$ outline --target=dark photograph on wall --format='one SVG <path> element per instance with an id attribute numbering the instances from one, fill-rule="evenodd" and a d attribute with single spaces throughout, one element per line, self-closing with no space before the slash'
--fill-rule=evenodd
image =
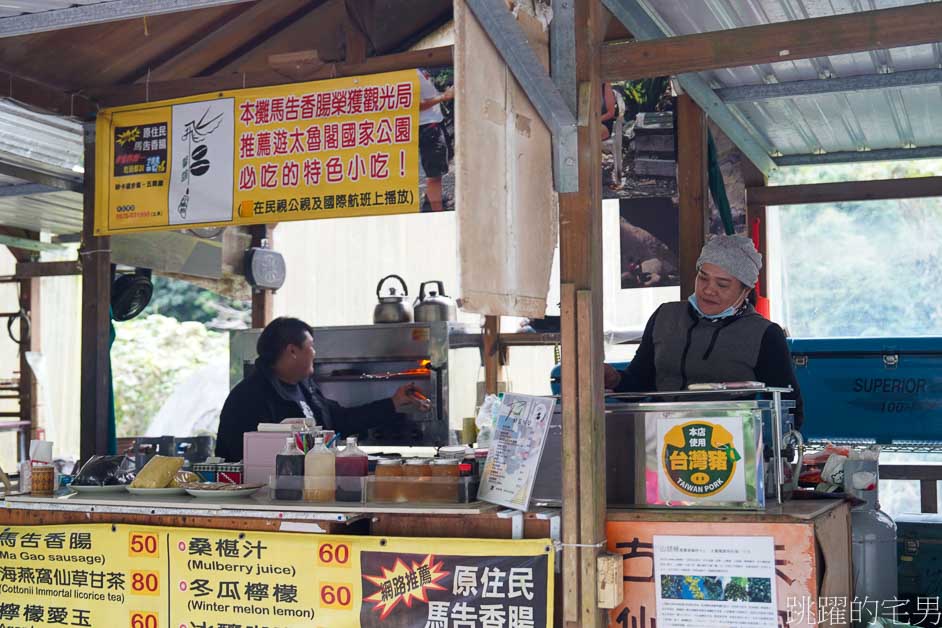
<path id="1" fill-rule="evenodd" d="M 673 286 L 679 286 L 678 260 L 679 225 L 677 208 L 672 197 L 649 197 L 630 199 L 620 199 L 620 233 L 621 289 Z"/>

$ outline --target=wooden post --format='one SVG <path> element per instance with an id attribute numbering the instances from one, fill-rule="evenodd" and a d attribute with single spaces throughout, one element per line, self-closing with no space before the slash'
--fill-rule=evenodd
<path id="1" fill-rule="evenodd" d="M 109 421 L 110 352 L 109 339 L 111 285 L 110 258 L 110 237 L 94 237 L 95 183 L 95 126 L 93 122 L 85 126 L 84 188 L 82 246 L 79 253 L 82 267 L 81 393 L 80 412 L 80 458 L 85 461 L 90 455 L 107 453 Z"/>
<path id="2" fill-rule="evenodd" d="M 264 328 L 273 318 L 273 292 L 270 290 L 252 289 L 252 307 L 251 324 L 252 328 Z M 261 247 L 265 240 L 269 248 L 273 246 L 273 238 L 274 224 L 265 224 L 263 225 L 254 225 L 250 227 L 252 238 L 251 247 Z"/>
<path id="3" fill-rule="evenodd" d="M 747 236 L 752 237 L 754 223 L 758 220 L 759 236 L 758 251 L 762 255 L 763 263 L 759 275 L 759 295 L 768 298 L 767 267 L 768 262 L 767 247 L 767 234 L 766 205 L 754 203 L 747 192 L 746 206 Z M 744 159 L 741 163 L 741 169 L 746 189 L 752 188 L 765 187 L 767 183 L 767 178 L 749 159 Z"/>
<path id="4" fill-rule="evenodd" d="M 560 195 L 560 274 L 561 282 L 563 415 L 563 543 L 563 611 L 566 628 L 607 626 L 607 617 L 597 606 L 597 543 L 603 542 L 606 511 L 604 438 L 602 312 L 601 188 L 600 141 L 600 47 L 604 34 L 601 4 L 595 0 L 575 0 L 575 19 L 576 76 L 579 96 L 579 192 Z"/>
<path id="5" fill-rule="evenodd" d="M 687 95 L 680 95 L 677 100 L 677 115 L 676 123 L 678 142 L 677 182 L 679 201 L 679 222 L 680 226 L 679 257 L 681 300 L 693 293 L 696 275 L 696 263 L 705 240 L 709 212 L 707 164 L 708 160 L 706 116 L 701 108 Z"/>
<path id="6" fill-rule="evenodd" d="M 486 315 L 485 320 L 482 339 L 483 359 L 485 374 L 485 395 L 498 394 L 498 385 L 501 367 L 501 355 L 499 339 L 500 329 L 500 316 Z"/>
<path id="7" fill-rule="evenodd" d="M 39 396 L 36 379 L 28 363 L 26 356 L 26 352 L 37 352 L 41 350 L 40 337 L 40 278 L 28 278 L 20 280 L 20 309 L 25 315 L 20 321 L 19 335 L 21 342 L 19 349 L 19 384 L 20 420 L 30 422 L 29 438 L 22 431 L 18 444 L 19 454 L 22 460 L 28 458 L 28 441 L 30 437 L 35 438 L 38 425 Z"/>

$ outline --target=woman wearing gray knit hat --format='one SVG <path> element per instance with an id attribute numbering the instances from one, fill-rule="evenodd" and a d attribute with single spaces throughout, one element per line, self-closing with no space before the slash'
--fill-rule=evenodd
<path id="1" fill-rule="evenodd" d="M 771 386 L 791 386 L 795 392 L 785 397 L 796 400 L 795 421 L 798 428 L 802 419 L 802 403 L 784 333 L 779 326 L 758 314 L 747 299 L 758 278 L 763 259 L 748 238 L 732 235 L 713 236 L 704 246 L 697 262 L 695 290 L 686 302 L 666 303 L 659 307 L 648 321 L 638 351 L 627 368 L 621 374 L 606 364 L 606 387 L 622 392 L 669 391 L 684 390 L 689 384 L 740 381 L 759 381 Z"/>

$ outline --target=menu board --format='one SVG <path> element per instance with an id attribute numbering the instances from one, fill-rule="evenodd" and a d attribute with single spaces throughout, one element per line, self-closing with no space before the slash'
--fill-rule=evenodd
<path id="1" fill-rule="evenodd" d="M 493 437 L 477 495 L 478 499 L 520 510 L 526 510 L 529 504 L 555 403 L 555 398 L 533 396 L 507 393 L 503 396 Z"/>
<path id="2" fill-rule="evenodd" d="M 80 526 L 9 527 L 0 531 L 0 626 L 174 627 L 228 628 L 309 626 L 334 628 L 479 625 L 544 627 L 552 625 L 554 552 L 549 540 L 410 539 L 95 524 Z"/>

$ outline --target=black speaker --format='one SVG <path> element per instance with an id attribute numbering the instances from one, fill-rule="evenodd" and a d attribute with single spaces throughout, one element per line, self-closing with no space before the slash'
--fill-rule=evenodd
<path id="1" fill-rule="evenodd" d="M 148 306 L 153 294 L 153 285 L 151 281 L 151 269 L 137 269 L 134 273 L 122 274 L 116 277 L 112 285 L 111 302 L 112 316 L 115 321 L 127 321 L 139 315 Z"/>

